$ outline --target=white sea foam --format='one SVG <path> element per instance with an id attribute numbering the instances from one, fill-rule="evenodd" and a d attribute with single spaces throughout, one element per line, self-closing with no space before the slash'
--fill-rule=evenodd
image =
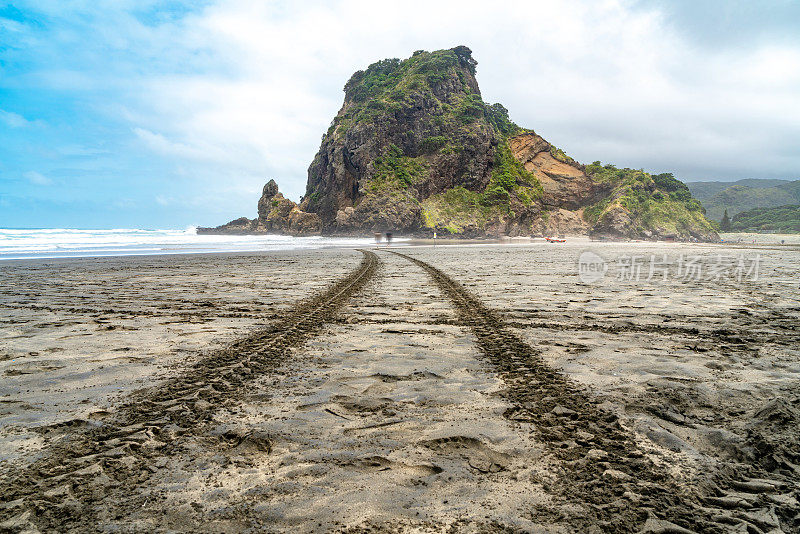
<path id="1" fill-rule="evenodd" d="M 0 259 L 15 259 L 133 255 L 263 251 L 318 248 L 336 246 L 363 246 L 372 243 L 371 239 L 349 238 L 334 238 L 317 236 L 299 237 L 276 235 L 198 235 L 194 226 L 183 230 L 152 230 L 130 229 L 90 230 L 64 229 L 0 229 Z"/>

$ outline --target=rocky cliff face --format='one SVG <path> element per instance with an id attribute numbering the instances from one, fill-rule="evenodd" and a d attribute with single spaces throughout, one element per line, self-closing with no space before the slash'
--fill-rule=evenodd
<path id="1" fill-rule="evenodd" d="M 361 229 L 415 231 L 423 228 L 421 200 L 458 186 L 478 191 L 486 188 L 500 134 L 484 118 L 484 109 L 475 75 L 475 62 L 466 46 L 433 53 L 419 51 L 407 60 L 390 59 L 373 64 L 365 71 L 357 71 L 346 84 L 344 103 L 322 141 L 320 149 L 309 168 L 307 190 L 300 209 L 320 214 L 325 232 L 348 232 Z"/>
<path id="2" fill-rule="evenodd" d="M 322 140 L 320 148 L 309 167 L 306 192 L 298 207 L 277 192 L 277 184 L 268 183 L 259 205 L 259 218 L 246 224 L 238 220 L 225 225 L 238 229 L 250 224 L 255 231 L 303 232 L 318 231 L 327 234 L 360 234 L 376 231 L 464 236 L 483 236 L 592 233 L 624 237 L 651 238 L 668 235 L 705 240 L 718 239 L 701 208 L 682 184 L 670 176 L 594 164 L 584 167 L 535 133 L 514 124 L 501 104 L 484 104 L 475 75 L 477 63 L 466 46 L 432 52 L 418 51 L 405 60 L 386 59 L 355 73 L 345 86 L 345 101 Z"/>

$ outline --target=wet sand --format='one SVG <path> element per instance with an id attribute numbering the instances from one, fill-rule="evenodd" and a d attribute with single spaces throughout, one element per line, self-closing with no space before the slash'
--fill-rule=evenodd
<path id="1" fill-rule="evenodd" d="M 280 316 L 284 310 L 345 274 L 353 263 L 354 252 L 334 249 L 322 255 L 303 252 L 255 255 L 206 255 L 31 260 L 11 261 L 0 263 L 0 461 L 38 450 L 44 444 L 41 435 L 30 430 L 80 418 L 97 420 L 113 409 L 114 398 L 137 388 L 152 386 L 209 352 Z"/>
<path id="2" fill-rule="evenodd" d="M 0 273 L 0 393 L 1 530 L 82 531 L 468 532 L 689 531 L 793 532 L 800 528 L 800 348 L 800 252 L 794 249 L 652 243 L 596 243 L 574 239 L 562 244 L 529 243 L 378 247 L 372 253 L 341 249 L 280 253 L 4 262 Z M 618 258 L 634 255 L 700 256 L 710 266 L 718 255 L 736 257 L 760 253 L 759 280 L 618 280 Z M 607 259 L 609 270 L 601 282 L 583 283 L 577 275 L 578 256 L 588 249 Z"/>

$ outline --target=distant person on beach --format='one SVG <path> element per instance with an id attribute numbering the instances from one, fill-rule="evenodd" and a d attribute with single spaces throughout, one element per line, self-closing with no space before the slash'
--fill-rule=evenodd
<path id="1" fill-rule="evenodd" d="M 392 238 L 392 233 L 390 232 L 386 232 L 386 236 L 387 246 L 391 244 Z"/>
<path id="2" fill-rule="evenodd" d="M 376 244 L 379 244 L 382 240 L 382 234 L 379 232 L 375 232 L 374 235 L 375 240 Z"/>

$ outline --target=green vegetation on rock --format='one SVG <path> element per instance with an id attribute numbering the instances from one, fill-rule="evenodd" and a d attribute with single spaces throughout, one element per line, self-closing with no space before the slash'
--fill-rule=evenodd
<path id="1" fill-rule="evenodd" d="M 432 153 L 437 151 L 443 148 L 448 143 L 448 139 L 446 136 L 438 135 L 439 136 L 434 136 L 423 139 L 422 144 L 423 150 L 428 153 Z"/>
<path id="2" fill-rule="evenodd" d="M 468 229 L 475 231 L 483 229 L 489 219 L 501 213 L 501 209 L 497 206 L 493 206 L 485 204 L 483 194 L 468 190 L 461 186 L 458 186 L 447 190 L 439 194 L 431 196 L 422 202 L 422 213 L 424 226 L 433 229 L 443 229 L 452 234 L 458 234 Z"/>
<path id="3" fill-rule="evenodd" d="M 467 47 L 460 46 L 452 49 L 430 52 L 417 50 L 412 57 L 402 60 L 395 58 L 382 60 L 372 64 L 364 71 L 357 71 L 345 85 L 346 97 L 350 103 L 335 119 L 327 134 L 344 135 L 353 125 L 376 120 L 399 113 L 419 105 L 432 106 L 435 125 L 440 127 L 466 125 L 485 119 L 504 135 L 512 134 L 522 129 L 508 119 L 508 111 L 500 104 L 489 105 L 483 102 L 474 81 L 468 80 L 465 71 L 474 74 L 476 63 Z M 449 79 L 458 80 L 461 86 L 460 90 L 448 95 L 437 94 L 436 88 Z M 445 147 L 446 142 L 440 144 L 439 148 Z"/>
<path id="4" fill-rule="evenodd" d="M 479 94 L 466 94 L 461 98 L 456 107 L 456 115 L 459 121 L 464 124 L 468 124 L 480 118 L 483 118 L 485 114 L 485 106 Z"/>
<path id="5" fill-rule="evenodd" d="M 502 104 L 496 103 L 485 107 L 486 118 L 502 135 L 508 137 L 524 131 L 524 129 L 514 123 L 510 120 L 508 110 Z"/>
<path id="6" fill-rule="evenodd" d="M 512 195 L 516 195 L 524 205 L 531 206 L 534 200 L 540 197 L 542 191 L 542 187 L 538 179 L 524 168 L 521 162 L 514 158 L 507 143 L 503 142 L 498 146 L 491 178 L 483 195 L 482 202 L 486 205 L 498 205 L 510 210 L 509 206 Z"/>
<path id="7" fill-rule="evenodd" d="M 662 235 L 675 234 L 681 236 L 688 236 L 705 233 L 713 236 L 714 228 L 704 215 L 704 209 L 697 200 L 692 197 L 687 186 L 678 180 L 670 173 L 665 173 L 652 175 L 642 170 L 616 167 L 595 162 L 585 167 L 587 174 L 592 178 L 611 187 L 611 194 L 584 210 L 584 218 L 601 230 L 616 225 L 621 217 L 628 220 L 633 232 L 647 238 L 649 232 Z"/>
<path id="8" fill-rule="evenodd" d="M 421 162 L 419 158 L 404 157 L 402 150 L 392 143 L 384 151 L 383 155 L 375 160 L 375 172 L 373 178 L 369 181 L 368 188 L 373 191 L 380 189 L 391 188 L 404 189 L 421 181 L 425 177 L 426 169 L 425 164 Z"/>
<path id="9" fill-rule="evenodd" d="M 459 186 L 428 198 L 422 203 L 423 211 L 423 226 L 433 229 L 445 229 L 452 233 L 459 233 L 467 229 L 474 231 L 481 231 L 492 218 L 511 215 L 514 202 L 518 202 L 527 207 L 531 207 L 542 194 L 542 186 L 536 177 L 525 169 L 522 165 L 511 153 L 508 143 L 504 140 L 497 149 L 496 155 L 490 181 L 483 192 L 471 191 Z"/>

